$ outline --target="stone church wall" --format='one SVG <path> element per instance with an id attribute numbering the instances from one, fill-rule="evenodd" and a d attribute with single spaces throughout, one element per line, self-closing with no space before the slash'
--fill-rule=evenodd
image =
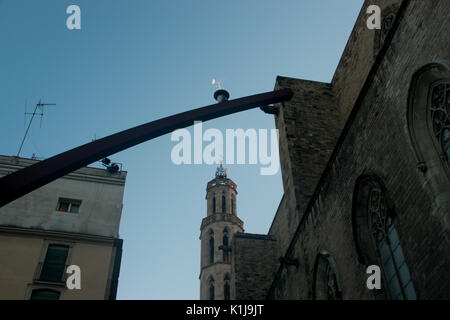
<path id="1" fill-rule="evenodd" d="M 433 62 L 448 66 L 450 61 L 449 14 L 447 0 L 425 1 L 411 0 L 390 46 L 362 100 L 357 113 L 352 114 L 337 145 L 331 162 L 326 164 L 337 135 L 333 121 L 332 96 L 328 96 L 328 85 L 278 77 L 276 87 L 291 87 L 294 91 L 294 99 L 283 107 L 275 122 L 280 131 L 280 159 L 282 167 L 285 195 L 270 232 L 281 244 L 278 250 L 299 259 L 299 267 L 289 266 L 279 269 L 278 277 L 274 278 L 269 297 L 277 299 L 311 299 L 313 295 L 313 272 L 317 255 L 324 251 L 334 257 L 344 299 L 374 299 L 383 295 L 379 292 L 369 291 L 366 287 L 366 266 L 359 262 L 352 226 L 352 202 L 357 179 L 363 175 L 376 176 L 383 184 L 395 210 L 395 224 L 416 291 L 419 299 L 450 298 L 450 283 L 446 278 L 450 269 L 448 213 L 450 212 L 448 191 L 437 199 L 436 190 L 432 188 L 429 175 L 418 170 L 407 122 L 408 99 L 413 75 L 422 67 Z M 344 62 L 352 59 L 344 57 L 333 81 L 335 85 L 334 90 L 341 112 L 348 113 L 344 107 L 352 108 L 363 82 L 367 68 L 361 65 L 361 72 Z M 368 36 L 367 49 L 349 48 L 344 55 L 354 51 L 359 57 L 353 62 L 370 61 L 375 43 Z M 362 14 L 353 31 L 356 35 L 369 32 L 361 21 Z M 306 98 L 319 97 L 316 110 Z M 338 93 L 339 82 L 346 88 L 354 86 Z M 355 78 L 345 75 L 355 72 Z M 293 202 L 296 210 L 290 208 Z M 320 187 L 315 188 L 320 179 Z"/>
<path id="2" fill-rule="evenodd" d="M 380 6 L 382 19 L 387 16 L 395 14 L 400 6 L 401 0 L 371 0 L 364 3 L 340 60 L 333 78 L 332 83 L 340 115 L 340 121 L 343 126 L 355 103 L 356 99 L 373 64 L 381 46 L 383 38 L 379 35 L 385 33 L 384 29 L 380 31 L 369 30 L 366 26 L 367 16 L 366 10 L 369 5 L 376 5 Z"/>

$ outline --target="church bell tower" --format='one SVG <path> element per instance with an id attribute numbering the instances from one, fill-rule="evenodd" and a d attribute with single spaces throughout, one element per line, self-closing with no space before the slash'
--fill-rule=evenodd
<path id="1" fill-rule="evenodd" d="M 208 182 L 206 191 L 207 211 L 207 215 L 202 221 L 200 229 L 201 251 L 200 294 L 200 300 L 229 300 L 234 289 L 231 282 L 231 242 L 233 235 L 237 232 L 243 232 L 243 222 L 237 216 L 236 204 L 237 186 L 232 180 L 227 177 L 227 173 L 221 164 L 216 171 L 215 178 Z"/>

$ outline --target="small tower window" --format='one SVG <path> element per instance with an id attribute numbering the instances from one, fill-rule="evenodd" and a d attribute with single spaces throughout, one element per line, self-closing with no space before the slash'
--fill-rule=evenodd
<path id="1" fill-rule="evenodd" d="M 226 200 L 225 195 L 222 195 L 222 213 L 225 213 L 226 211 Z"/>
<path id="2" fill-rule="evenodd" d="M 229 263 L 229 249 L 228 247 L 229 245 L 228 230 L 225 228 L 223 232 L 223 244 L 222 248 L 223 252 L 223 262 L 225 263 Z"/>
<path id="3" fill-rule="evenodd" d="M 215 295 L 214 280 L 211 276 L 209 282 L 209 298 L 210 300 L 214 300 L 215 299 Z"/>
<path id="4" fill-rule="evenodd" d="M 216 213 L 216 198 L 214 194 L 213 199 L 213 213 Z"/>
<path id="5" fill-rule="evenodd" d="M 214 235 L 212 230 L 210 231 L 209 246 L 209 262 L 210 264 L 214 263 Z"/>
<path id="6" fill-rule="evenodd" d="M 230 300 L 230 278 L 228 274 L 226 274 L 224 278 L 224 300 Z"/>
<path id="7" fill-rule="evenodd" d="M 231 201 L 231 214 L 235 214 L 234 198 L 234 196 L 232 196 Z"/>

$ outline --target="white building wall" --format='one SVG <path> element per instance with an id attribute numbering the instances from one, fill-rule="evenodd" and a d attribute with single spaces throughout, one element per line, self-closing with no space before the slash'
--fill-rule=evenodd
<path id="1" fill-rule="evenodd" d="M 0 225 L 27 228 L 31 228 L 97 235 L 109 237 L 118 237 L 121 214 L 126 172 L 111 174 L 103 169 L 85 167 L 56 180 L 4 206 L 0 208 Z M 0 156 L 0 177 L 37 162 L 36 160 L 4 156 Z M 57 207 L 59 198 L 67 198 L 81 200 L 81 205 L 78 213 L 73 213 L 57 211 Z"/>

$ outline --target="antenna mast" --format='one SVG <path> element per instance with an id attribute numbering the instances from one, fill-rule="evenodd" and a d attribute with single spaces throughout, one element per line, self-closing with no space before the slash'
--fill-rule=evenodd
<path id="1" fill-rule="evenodd" d="M 44 111 L 43 108 L 45 106 L 54 106 L 57 104 L 41 103 L 41 99 L 40 99 L 33 112 L 34 113 L 29 113 L 25 112 L 25 115 L 30 114 L 32 115 L 24 136 L 20 146 L 19 150 L 17 154 L 17 157 L 19 157 L 21 151 L 30 127 L 35 115 L 37 114 L 41 116 L 41 124 L 42 122 L 42 118 L 44 114 L 43 111 Z M 40 108 L 40 113 L 37 113 L 38 108 Z"/>

